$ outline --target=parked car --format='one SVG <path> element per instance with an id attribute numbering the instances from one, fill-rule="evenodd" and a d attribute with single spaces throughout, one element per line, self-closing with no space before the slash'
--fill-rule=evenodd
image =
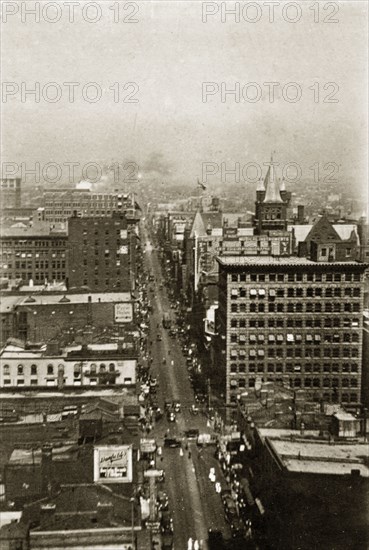
<path id="1" fill-rule="evenodd" d="M 176 438 L 171 438 L 165 437 L 164 440 L 164 446 L 167 447 L 172 448 L 176 448 L 181 446 L 181 440 Z"/>
<path id="2" fill-rule="evenodd" d="M 164 403 L 164 407 L 166 411 L 170 410 L 172 407 L 172 401 L 167 399 L 166 399 Z"/>
<path id="3" fill-rule="evenodd" d="M 160 511 L 164 511 L 168 510 L 169 502 L 167 494 L 163 491 L 159 491 L 157 497 L 158 508 Z"/>
<path id="4" fill-rule="evenodd" d="M 194 429 L 190 429 L 186 431 L 185 432 L 185 436 L 189 439 L 196 439 L 198 437 L 199 433 L 199 429 L 196 429 L 192 428 Z"/>
<path id="5" fill-rule="evenodd" d="M 173 520 L 171 516 L 169 511 L 163 511 L 161 515 L 161 529 L 162 533 L 172 533 L 173 531 Z"/>

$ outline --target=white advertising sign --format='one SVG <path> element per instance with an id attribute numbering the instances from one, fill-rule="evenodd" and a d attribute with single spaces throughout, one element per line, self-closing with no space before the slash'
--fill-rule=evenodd
<path id="1" fill-rule="evenodd" d="M 131 303 L 119 303 L 115 304 L 115 322 L 118 323 L 128 323 L 133 321 L 133 307 Z"/>
<path id="2" fill-rule="evenodd" d="M 94 447 L 94 481 L 98 483 L 128 483 L 132 482 L 132 445 L 110 445 L 108 446 L 98 446 Z"/>

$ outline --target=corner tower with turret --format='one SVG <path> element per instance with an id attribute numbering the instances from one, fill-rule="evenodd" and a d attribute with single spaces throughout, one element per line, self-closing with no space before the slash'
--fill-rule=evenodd
<path id="1" fill-rule="evenodd" d="M 287 209 L 289 205 L 291 194 L 286 191 L 284 180 L 278 183 L 275 173 L 275 166 L 273 162 L 273 158 L 271 158 L 267 173 L 264 179 L 260 179 L 256 192 L 255 213 L 254 223 L 256 233 L 261 234 L 266 231 L 277 230 L 285 231 L 287 228 Z"/>

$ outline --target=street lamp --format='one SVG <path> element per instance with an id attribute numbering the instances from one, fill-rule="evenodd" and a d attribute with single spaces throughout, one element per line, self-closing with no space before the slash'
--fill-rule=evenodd
<path id="1" fill-rule="evenodd" d="M 131 531 L 132 545 L 132 549 L 136 549 L 135 539 L 134 526 L 134 514 L 135 494 L 135 489 L 133 495 L 130 499 L 131 505 Z"/>

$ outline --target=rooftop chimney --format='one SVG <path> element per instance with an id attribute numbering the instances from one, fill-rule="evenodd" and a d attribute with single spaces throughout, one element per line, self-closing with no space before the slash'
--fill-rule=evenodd
<path id="1" fill-rule="evenodd" d="M 298 205 L 298 211 L 297 220 L 299 224 L 303 224 L 304 222 L 305 215 L 304 214 L 304 205 Z"/>
<path id="2" fill-rule="evenodd" d="M 104 503 L 98 502 L 97 507 L 97 521 L 98 523 L 102 523 L 110 525 L 112 521 L 113 515 L 113 504 L 109 502 L 110 503 Z"/>
<path id="3" fill-rule="evenodd" d="M 45 525 L 45 524 L 49 518 L 53 516 L 56 510 L 56 505 L 52 503 L 48 503 L 46 504 L 42 504 L 40 507 L 40 522 L 41 526 Z"/>

